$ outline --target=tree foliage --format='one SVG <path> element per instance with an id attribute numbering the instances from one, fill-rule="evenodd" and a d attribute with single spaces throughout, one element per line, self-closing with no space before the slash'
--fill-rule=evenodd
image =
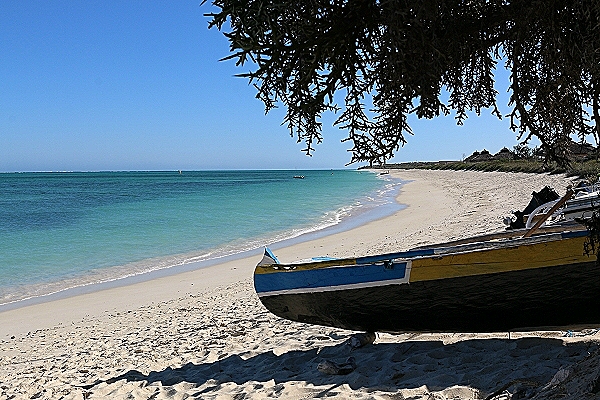
<path id="1" fill-rule="evenodd" d="M 505 67 L 510 70 L 510 122 L 519 139 L 526 143 L 533 137 L 538 137 L 549 157 L 564 164 L 568 161 L 567 143 L 571 137 L 592 135 L 598 141 L 600 129 L 600 0 L 304 0 L 212 0 L 218 11 L 209 14 L 209 26 L 222 30 L 229 41 L 231 53 L 226 59 L 235 59 L 240 67 L 251 61 L 252 71 L 241 74 L 256 86 L 258 98 L 264 102 L 267 112 L 281 102 L 287 109 L 284 121 L 293 136 L 306 143 L 305 151 L 310 154 L 322 139 L 322 115 L 335 110 L 337 117 L 335 124 L 348 131 L 348 138 L 352 143 L 352 162 L 364 161 L 381 163 L 390 158 L 412 132 L 406 117 L 412 113 L 421 118 L 431 118 L 454 111 L 459 126 L 466 119 L 468 110 L 479 115 L 484 108 L 501 118 L 496 102 L 493 75 L 499 61 L 505 60 Z"/>

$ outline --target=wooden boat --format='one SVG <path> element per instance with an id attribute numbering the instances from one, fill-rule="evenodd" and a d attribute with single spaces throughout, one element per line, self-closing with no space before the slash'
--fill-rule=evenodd
<path id="1" fill-rule="evenodd" d="M 527 208 L 522 212 L 514 212 L 517 220 L 506 219 L 506 224 L 512 227 L 524 227 L 528 229 L 532 227 L 542 216 L 547 217 L 544 225 L 557 224 L 561 224 L 567 221 L 590 218 L 592 214 L 600 205 L 600 184 L 589 185 L 581 183 L 578 187 L 574 188 L 572 197 L 565 201 L 563 205 L 555 209 L 551 215 L 546 215 L 560 200 L 552 188 L 546 187 L 538 192 L 533 192 L 533 196 Z M 540 198 L 544 198 L 548 193 L 557 197 L 542 204 L 538 204 Z M 521 218 L 523 224 L 519 223 Z"/>
<path id="2" fill-rule="evenodd" d="M 266 308 L 277 316 L 295 321 L 359 331 L 402 332 L 418 331 L 445 332 L 487 332 L 596 327 L 600 326 L 600 269 L 595 256 L 585 256 L 583 248 L 587 232 L 580 224 L 572 224 L 542 228 L 532 236 L 523 238 L 523 231 L 509 231 L 395 253 L 364 257 L 281 264 L 268 248 L 255 270 L 254 283 L 257 294 Z"/>
<path id="3" fill-rule="evenodd" d="M 600 186 L 596 184 L 597 185 L 581 186 L 575 189 L 573 197 L 565 202 L 564 206 L 557 209 L 550 218 L 551 222 L 557 221 L 559 222 L 590 218 L 592 214 L 600 205 Z M 545 204 L 537 208 L 532 214 L 543 214 L 558 201 L 554 201 Z M 530 216 L 525 226 L 528 228 L 532 225 L 533 218 Z"/>

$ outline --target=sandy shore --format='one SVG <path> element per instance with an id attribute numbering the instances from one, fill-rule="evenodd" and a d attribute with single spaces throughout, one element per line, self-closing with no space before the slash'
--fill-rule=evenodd
<path id="1" fill-rule="evenodd" d="M 81 399 L 85 398 L 138 399 L 188 398 L 227 399 L 289 398 L 300 399 L 327 397 L 361 399 L 439 399 L 595 398 L 600 390 L 597 376 L 599 360 L 595 355 L 600 334 L 593 330 L 572 333 L 556 332 L 477 334 L 428 334 L 378 335 L 374 345 L 353 349 L 345 343 L 354 332 L 289 322 L 273 316 L 263 308 L 252 288 L 252 270 L 260 257 L 251 257 L 124 287 L 115 288 L 0 313 L 0 400 L 15 398 Z M 397 201 L 409 206 L 394 215 L 345 232 L 279 249 L 276 254 L 282 261 L 289 262 L 313 256 L 354 256 L 403 250 L 414 246 L 503 229 L 502 218 L 527 204 L 531 192 L 549 184 L 562 194 L 569 182 L 564 176 L 442 171 L 398 171 L 393 174 L 411 182 L 404 186 Z M 327 375 L 316 368 L 323 361 L 343 362 L 351 355 L 358 367 L 348 375 Z"/>

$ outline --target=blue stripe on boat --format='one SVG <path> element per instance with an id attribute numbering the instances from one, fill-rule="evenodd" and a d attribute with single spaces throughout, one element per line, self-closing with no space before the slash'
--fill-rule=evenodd
<path id="1" fill-rule="evenodd" d="M 407 262 L 394 262 L 392 268 L 387 268 L 382 264 L 373 264 L 326 268 L 307 270 L 292 271 L 288 270 L 274 273 L 262 274 L 254 274 L 254 280 L 255 288 L 257 293 L 273 292 L 285 290 L 304 289 L 320 288 L 359 284 L 364 284 L 368 285 L 371 282 L 381 282 L 389 280 L 394 280 L 403 279 L 406 274 Z"/>

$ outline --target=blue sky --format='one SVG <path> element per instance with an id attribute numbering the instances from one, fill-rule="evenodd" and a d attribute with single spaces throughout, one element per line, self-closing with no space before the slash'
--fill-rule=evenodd
<path id="1" fill-rule="evenodd" d="M 248 67 L 236 68 L 234 61 L 219 62 L 228 52 L 228 43 L 219 31 L 207 29 L 208 19 L 202 15 L 211 10 L 209 5 L 200 6 L 200 0 L 164 1 L 0 1 L 0 171 L 260 169 L 342 168 L 350 159 L 350 143 L 340 143 L 346 133 L 332 126 L 333 116 L 324 117 L 324 142 L 318 146 L 312 158 L 299 151 L 305 146 L 289 136 L 286 126 L 280 125 L 285 111 L 278 109 L 265 116 L 263 104 L 255 98 L 255 91 L 245 79 L 233 77 L 235 73 L 247 72 Z M 470 117 L 462 127 L 457 127 L 452 116 L 428 121 L 410 119 L 415 133 L 392 161 L 423 161 L 457 159 L 483 148 L 495 152 L 504 146 L 511 147 L 517 143 L 506 119 L 499 121 L 485 110 L 480 118 Z M 507 73 L 501 69 L 498 87 L 501 92 L 499 104 L 503 112 L 507 112 Z"/>

